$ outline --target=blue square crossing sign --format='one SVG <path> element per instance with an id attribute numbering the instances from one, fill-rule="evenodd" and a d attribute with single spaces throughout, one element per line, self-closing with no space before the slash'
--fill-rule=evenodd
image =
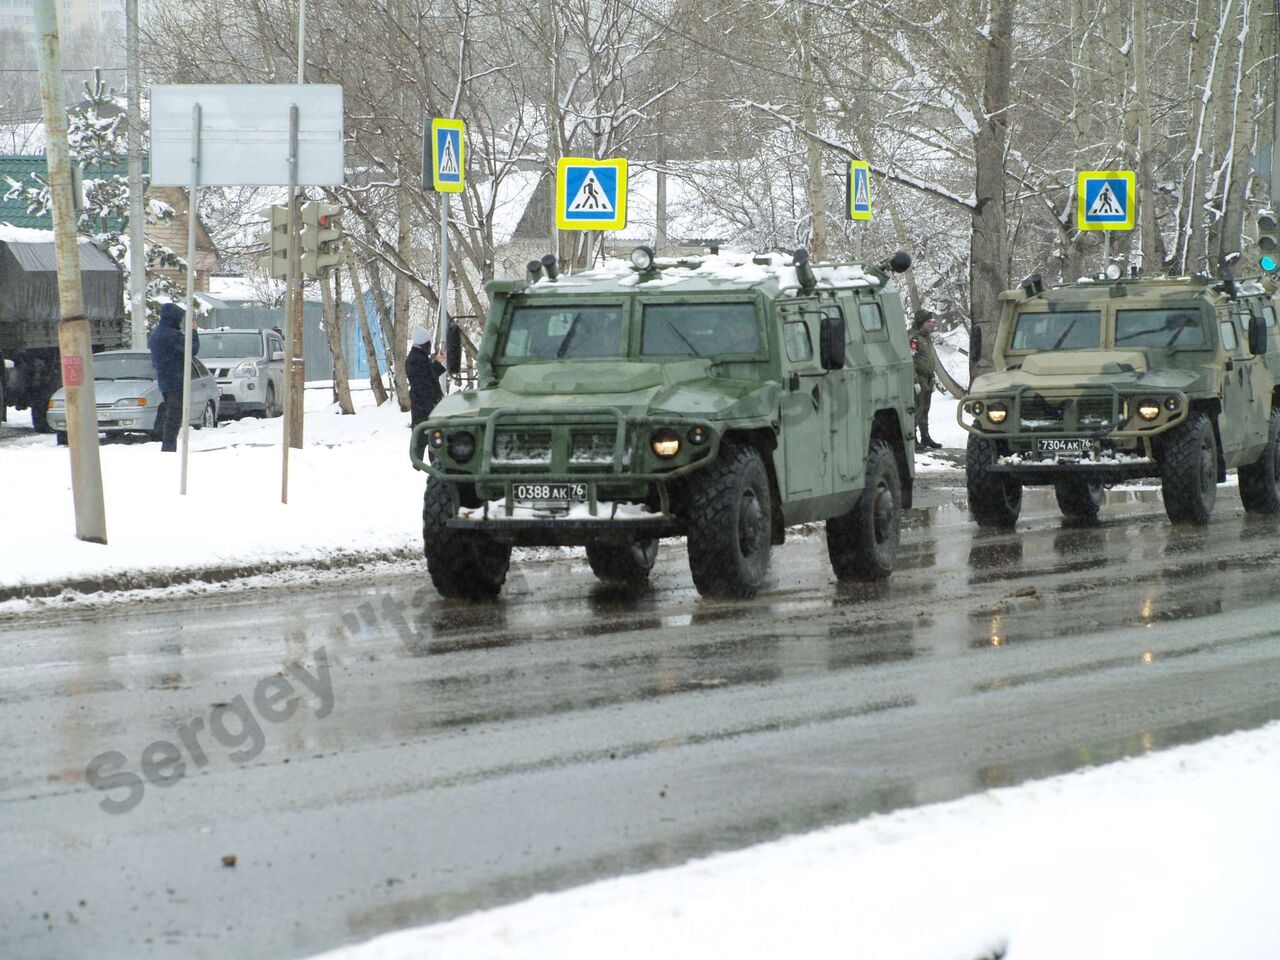
<path id="1" fill-rule="evenodd" d="M 627 161 L 622 159 L 599 160 L 579 158 L 560 158 L 557 168 L 556 195 L 556 223 L 560 230 L 618 230 L 626 227 L 627 183 Z"/>
<path id="2" fill-rule="evenodd" d="M 464 188 L 464 175 L 465 125 L 463 121 L 438 118 L 432 118 L 424 137 L 426 152 L 423 175 L 423 183 L 438 192 L 462 192 Z"/>
<path id="3" fill-rule="evenodd" d="M 1136 178 L 1133 171 L 1080 171 L 1077 184 L 1078 228 L 1082 230 L 1133 230 L 1135 223 Z"/>
<path id="4" fill-rule="evenodd" d="M 863 161 L 854 160 L 849 163 L 846 185 L 847 215 L 849 219 L 857 221 L 867 221 L 872 219 L 872 208 L 869 173 L 869 165 Z"/>

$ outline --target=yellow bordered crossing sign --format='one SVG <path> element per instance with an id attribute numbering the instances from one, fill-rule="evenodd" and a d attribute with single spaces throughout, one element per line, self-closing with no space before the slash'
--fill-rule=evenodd
<path id="1" fill-rule="evenodd" d="M 423 181 L 435 192 L 461 193 L 465 187 L 465 124 L 463 120 L 431 118 L 425 139 L 426 153 L 429 169 L 424 171 Z"/>
<path id="2" fill-rule="evenodd" d="M 872 217 L 872 208 L 869 165 L 864 161 L 854 160 L 849 162 L 846 185 L 846 209 L 848 218 L 857 221 L 870 221 Z"/>
<path id="3" fill-rule="evenodd" d="M 1133 230 L 1136 222 L 1136 177 L 1134 172 L 1125 170 L 1101 171 L 1079 171 L 1077 186 L 1077 224 L 1079 230 Z"/>
<path id="4" fill-rule="evenodd" d="M 557 166 L 556 191 L 556 225 L 561 230 L 619 230 L 625 228 L 627 221 L 627 161 L 623 159 L 610 159 L 602 160 L 566 157 L 560 159 Z"/>

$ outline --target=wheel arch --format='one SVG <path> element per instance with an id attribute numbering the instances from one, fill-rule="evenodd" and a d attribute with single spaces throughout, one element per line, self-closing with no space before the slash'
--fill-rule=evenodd
<path id="1" fill-rule="evenodd" d="M 888 443 L 893 451 L 898 466 L 902 495 L 902 507 L 906 509 L 912 507 L 914 480 L 911 465 L 907 459 L 906 436 L 905 429 L 897 411 L 889 407 L 876 412 L 873 418 L 870 436 L 872 440 L 879 439 Z"/>
<path id="2" fill-rule="evenodd" d="M 773 454 L 778 447 L 778 437 L 775 431 L 766 427 L 749 428 L 726 431 L 721 443 L 731 440 L 757 449 L 764 464 L 770 490 L 770 496 L 774 507 L 771 511 L 771 545 L 781 545 L 785 540 L 785 523 L 783 517 L 781 492 L 775 467 Z"/>

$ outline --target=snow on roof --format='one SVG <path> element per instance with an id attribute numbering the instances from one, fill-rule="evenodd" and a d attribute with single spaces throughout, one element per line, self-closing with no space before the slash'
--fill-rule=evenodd
<path id="1" fill-rule="evenodd" d="M 633 288 L 654 289 L 680 286 L 683 292 L 704 292 L 734 286 L 746 289 L 762 287 L 771 295 L 798 291 L 799 283 L 790 257 L 775 253 L 761 255 L 738 251 L 724 251 L 715 255 L 686 259 L 656 258 L 655 265 L 658 269 L 645 275 L 637 271 L 626 260 L 610 259 L 591 270 L 575 274 L 562 274 L 556 282 L 543 277 L 526 289 L 533 294 L 554 294 L 568 288 L 583 292 L 629 292 Z M 819 289 L 878 287 L 881 279 L 855 264 L 814 265 Z"/>
<path id="2" fill-rule="evenodd" d="M 53 230 L 44 230 L 32 228 L 16 227 L 5 224 L 0 224 L 0 242 L 21 243 L 55 243 L 55 236 Z"/>

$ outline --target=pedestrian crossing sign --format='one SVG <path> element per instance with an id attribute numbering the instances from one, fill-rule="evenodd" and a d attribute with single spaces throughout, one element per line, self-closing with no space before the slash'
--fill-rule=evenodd
<path id="1" fill-rule="evenodd" d="M 1079 171 L 1077 184 L 1078 228 L 1082 230 L 1132 230 L 1135 226 L 1136 177 L 1134 171 Z"/>
<path id="2" fill-rule="evenodd" d="M 847 214 L 849 219 L 857 221 L 868 221 L 872 219 L 872 210 L 869 172 L 869 165 L 864 161 L 854 160 L 849 163 L 846 186 L 847 198 Z"/>
<path id="3" fill-rule="evenodd" d="M 559 160 L 557 167 L 556 192 L 556 226 L 564 230 L 619 230 L 625 228 L 627 221 L 627 161 L 623 159 L 598 160 L 566 157 Z"/>
<path id="4" fill-rule="evenodd" d="M 465 149 L 465 121 L 432 117 L 426 139 L 430 164 L 429 178 L 424 170 L 424 183 L 429 182 L 433 190 L 439 192 L 460 192 L 464 191 Z"/>

